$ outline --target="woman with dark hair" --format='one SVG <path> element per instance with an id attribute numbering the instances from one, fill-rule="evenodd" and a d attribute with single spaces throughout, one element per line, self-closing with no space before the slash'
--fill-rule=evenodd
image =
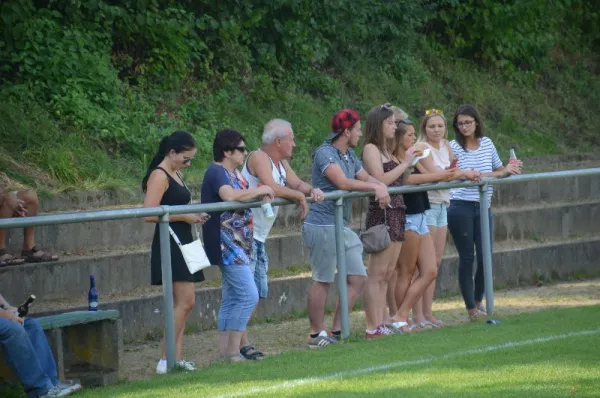
<path id="1" fill-rule="evenodd" d="M 197 151 L 195 141 L 189 133 L 182 131 L 177 131 L 162 139 L 157 152 L 150 164 L 142 183 L 142 188 L 145 194 L 144 207 L 156 207 L 160 205 L 182 205 L 189 204 L 191 200 L 191 193 L 183 181 L 182 169 L 190 166 Z M 195 363 L 182 359 L 181 351 L 186 320 L 195 304 L 194 282 L 204 281 L 202 270 L 191 275 L 179 247 L 171 237 L 171 262 L 173 286 L 176 346 L 176 367 L 186 370 L 196 370 Z M 169 226 L 182 244 L 192 243 L 193 239 L 191 228 L 192 224 L 204 223 L 208 218 L 207 213 L 193 214 L 171 215 L 169 219 Z M 153 239 L 151 255 L 151 285 L 162 285 L 160 242 L 159 229 L 157 223 Z M 167 370 L 165 343 L 163 338 L 161 357 L 156 368 L 156 373 L 165 374 Z M 146 222 L 158 223 L 158 217 L 145 217 Z"/>
<path id="2" fill-rule="evenodd" d="M 483 258 L 480 219 L 479 188 L 475 187 L 457 188 L 450 190 L 450 206 L 448 210 L 448 227 L 459 255 L 459 285 L 468 313 L 469 319 L 474 320 L 486 315 L 485 308 L 482 304 L 484 289 Z M 456 111 L 453 121 L 455 139 L 450 144 L 455 156 L 458 161 L 457 165 L 469 179 L 476 179 L 480 177 L 495 177 L 502 178 L 521 173 L 522 161 L 504 167 L 493 143 L 484 133 L 484 127 L 477 109 L 471 105 L 463 105 Z M 477 251 L 477 267 L 475 277 L 473 279 L 474 247 Z M 492 213 L 490 208 L 489 214 L 490 238 L 493 241 Z M 490 185 L 487 192 L 488 202 L 490 204 L 494 188 Z"/>
<path id="3" fill-rule="evenodd" d="M 250 317 L 258 301 L 258 292 L 250 266 L 253 240 L 253 221 L 251 209 L 242 209 L 233 211 L 213 212 L 210 219 L 203 227 L 203 237 L 206 252 L 211 264 L 219 265 L 222 275 L 222 295 L 218 318 L 218 329 L 220 333 L 220 354 L 223 359 L 233 362 L 238 362 L 245 359 L 240 352 L 240 343 Z M 208 167 L 203 180 L 201 194 L 201 203 L 213 203 L 227 201 L 249 201 L 262 198 L 266 202 L 270 202 L 274 197 L 273 189 L 265 185 L 251 189 L 238 168 L 242 166 L 248 152 L 242 134 L 234 130 L 222 130 L 216 134 L 213 145 L 214 162 Z"/>

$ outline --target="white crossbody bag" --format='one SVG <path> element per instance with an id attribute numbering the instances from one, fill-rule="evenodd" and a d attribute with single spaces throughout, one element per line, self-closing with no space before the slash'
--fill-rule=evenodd
<path id="1" fill-rule="evenodd" d="M 211 264 L 204 249 L 202 241 L 200 239 L 197 224 L 194 224 L 195 240 L 187 244 L 182 244 L 172 228 L 169 226 L 170 235 L 171 235 L 173 239 L 180 249 L 183 257 L 187 265 L 189 272 L 193 274 L 210 266 Z M 179 177 L 188 191 L 189 189 L 183 180 L 182 176 L 178 173 Z"/>
<path id="2" fill-rule="evenodd" d="M 182 244 L 170 226 L 169 229 L 171 235 L 180 249 L 189 271 L 192 275 L 193 274 L 212 265 L 211 264 L 205 252 L 202 241 L 200 240 L 197 226 L 194 224 L 194 228 L 196 235 L 195 240 L 187 244 Z"/>

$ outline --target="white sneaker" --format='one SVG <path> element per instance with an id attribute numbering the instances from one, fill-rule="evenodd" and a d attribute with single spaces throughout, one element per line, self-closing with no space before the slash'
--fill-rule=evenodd
<path id="1" fill-rule="evenodd" d="M 167 361 L 164 359 L 160 359 L 157 365 L 156 369 L 156 373 L 159 374 L 166 374 L 167 372 Z"/>
<path id="2" fill-rule="evenodd" d="M 57 385 L 57 387 L 63 391 L 63 394 L 65 394 L 61 396 L 68 395 L 64 393 L 64 392 L 68 392 L 68 394 L 76 392 L 82 389 L 82 386 L 79 381 L 75 380 L 63 380 L 65 381 L 60 381 Z"/>
<path id="3" fill-rule="evenodd" d="M 197 368 L 194 362 L 189 361 L 185 360 L 181 359 L 183 360 L 177 361 L 175 366 L 179 368 L 180 369 L 188 371 L 195 371 L 198 369 Z"/>

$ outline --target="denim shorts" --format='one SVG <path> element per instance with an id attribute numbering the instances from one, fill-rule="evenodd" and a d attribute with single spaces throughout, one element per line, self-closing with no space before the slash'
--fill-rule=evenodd
<path id="1" fill-rule="evenodd" d="M 426 217 L 427 221 L 427 225 L 439 228 L 443 227 L 448 225 L 447 216 L 447 206 L 443 203 L 440 204 L 436 203 L 431 203 L 430 206 L 431 208 L 425 212 Z"/>
<path id="2" fill-rule="evenodd" d="M 426 213 L 420 213 L 416 214 L 406 214 L 406 221 L 405 230 L 414 232 L 420 235 L 425 235 L 429 234 L 429 229 L 427 224 L 427 220 Z"/>
<path id="3" fill-rule="evenodd" d="M 265 247 L 265 243 L 257 240 L 253 238 L 253 247 L 252 260 L 250 264 L 250 267 L 258 290 L 259 298 L 264 299 L 268 298 L 268 279 L 267 275 L 268 269 L 268 255 Z"/>
<path id="4" fill-rule="evenodd" d="M 335 226 L 322 226 L 307 224 L 305 223 L 302 228 L 303 238 L 309 249 L 312 273 L 312 280 L 325 283 L 333 283 L 335 280 L 337 257 L 335 235 Z M 347 275 L 367 276 L 366 270 L 363 260 L 363 246 L 357 234 L 347 227 L 344 227 L 343 232 Z"/>

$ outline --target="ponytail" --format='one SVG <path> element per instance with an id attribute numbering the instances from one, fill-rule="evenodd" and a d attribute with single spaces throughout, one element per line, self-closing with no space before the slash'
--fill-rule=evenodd
<path id="1" fill-rule="evenodd" d="M 153 170 L 157 168 L 157 167 L 162 161 L 167 154 L 168 142 L 170 136 L 165 136 L 160 142 L 158 150 L 148 166 L 146 174 L 142 182 L 142 189 L 145 194 L 147 188 L 147 184 L 149 177 Z"/>
<path id="2" fill-rule="evenodd" d="M 192 136 L 188 133 L 184 131 L 177 131 L 172 134 L 163 138 L 160 142 L 158 150 L 148 166 L 146 174 L 142 182 L 142 189 L 145 194 L 147 188 L 147 184 L 150 174 L 154 171 L 167 155 L 172 150 L 178 153 L 195 148 L 196 144 Z"/>

